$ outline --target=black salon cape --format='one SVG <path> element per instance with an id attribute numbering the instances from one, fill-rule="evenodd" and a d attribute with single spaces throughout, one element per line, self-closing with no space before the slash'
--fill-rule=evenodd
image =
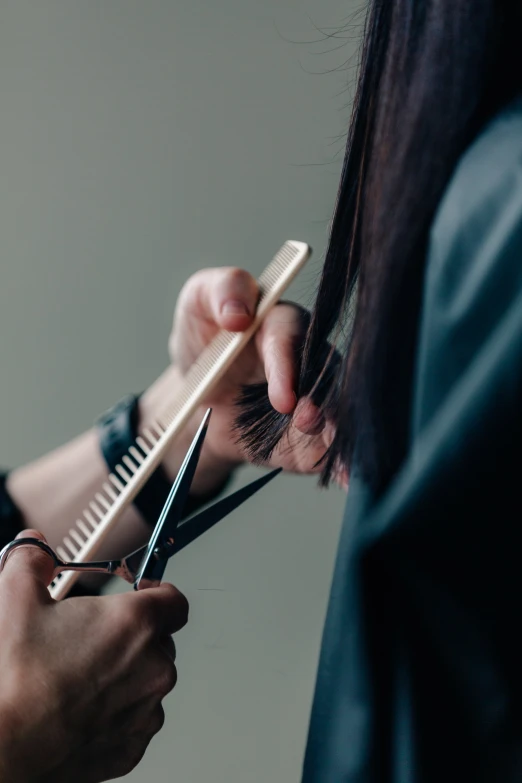
<path id="1" fill-rule="evenodd" d="M 522 123 L 522 99 L 498 115 L 463 157 L 441 204 L 431 234 L 411 415 L 412 436 L 410 453 L 396 480 L 378 504 L 355 477 L 351 482 L 327 617 L 303 775 L 303 783 L 522 783 Z"/>

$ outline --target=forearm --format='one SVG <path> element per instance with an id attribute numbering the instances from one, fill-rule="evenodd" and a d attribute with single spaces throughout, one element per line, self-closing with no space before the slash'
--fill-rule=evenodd
<path id="1" fill-rule="evenodd" d="M 100 489 L 107 477 L 108 472 L 98 446 L 98 439 L 95 430 L 90 430 L 70 442 L 37 460 L 12 472 L 8 479 L 7 486 L 9 493 L 23 514 L 25 527 L 38 529 L 45 535 L 51 546 L 57 546 Z M 124 531 L 125 539 L 133 541 L 143 539 L 147 527 L 133 508 L 129 508 L 122 516 L 118 531 Z M 118 541 L 119 534 L 107 544 L 111 548 L 114 540 Z"/>
<path id="2" fill-rule="evenodd" d="M 23 513 L 25 525 L 42 531 L 52 546 L 58 545 L 107 479 L 108 471 L 99 448 L 97 432 L 93 429 L 83 434 L 47 455 L 10 473 L 7 485 L 10 494 Z M 140 426 L 146 426 L 158 417 L 168 405 L 181 381 L 178 371 L 170 367 L 143 395 L 140 402 Z M 132 505 L 123 514 L 115 530 L 100 551 L 100 556 L 121 554 L 121 547 L 127 548 L 140 545 L 150 533 L 150 529 Z M 193 485 L 193 494 L 207 494 L 222 483 L 233 466 L 220 460 L 206 444 Z M 168 476 L 174 478 L 201 418 L 199 411 L 169 449 L 163 464 Z"/>

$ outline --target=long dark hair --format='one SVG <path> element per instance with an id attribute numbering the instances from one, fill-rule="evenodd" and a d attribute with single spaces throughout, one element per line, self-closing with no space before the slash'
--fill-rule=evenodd
<path id="1" fill-rule="evenodd" d="M 323 272 L 303 348 L 298 396 L 313 395 L 336 425 L 336 437 L 324 461 L 322 479 L 326 484 L 338 459 L 350 469 L 355 458 L 358 471 L 380 492 L 393 476 L 408 450 L 410 393 L 429 231 L 440 200 L 460 156 L 490 116 L 518 90 L 522 81 L 517 54 L 521 29 L 516 0 L 370 0 L 363 38 L 359 76 L 335 212 Z M 260 417 L 260 388 L 244 392 L 238 424 L 253 457 L 264 460 L 284 432 L 289 420 L 266 408 Z M 326 340 L 334 338 L 341 353 L 336 372 L 323 373 L 330 354 L 324 352 Z M 350 304 L 355 304 L 353 319 L 349 317 Z"/>

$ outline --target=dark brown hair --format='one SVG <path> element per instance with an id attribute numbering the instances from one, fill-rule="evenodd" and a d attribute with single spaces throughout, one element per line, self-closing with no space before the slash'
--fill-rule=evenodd
<path id="1" fill-rule="evenodd" d="M 458 160 L 486 120 L 519 90 L 522 77 L 518 55 L 521 29 L 518 2 L 489 0 L 370 0 L 362 44 L 359 76 L 335 212 L 323 272 L 303 348 L 298 393 L 316 398 L 336 427 L 336 437 L 325 459 L 322 480 L 327 483 L 337 459 L 351 468 L 353 463 L 379 492 L 393 477 L 408 448 L 410 394 L 428 238 L 434 214 Z M 243 391 L 238 426 L 253 458 L 265 459 L 288 427 L 288 417 L 277 416 L 266 401 L 266 389 L 256 388 Z M 325 343 L 333 338 L 340 352 L 332 365 Z M 349 318 L 350 303 L 355 304 L 353 318 Z"/>

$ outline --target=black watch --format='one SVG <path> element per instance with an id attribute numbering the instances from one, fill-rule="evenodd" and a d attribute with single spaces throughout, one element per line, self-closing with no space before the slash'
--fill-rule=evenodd
<path id="1" fill-rule="evenodd" d="M 115 473 L 115 469 L 118 464 L 123 465 L 123 457 L 128 454 L 131 446 L 136 446 L 136 439 L 138 435 L 139 406 L 140 395 L 128 395 L 99 417 L 96 423 L 98 428 L 100 449 L 110 473 Z M 172 484 L 161 464 L 150 477 L 134 499 L 133 504 L 143 518 L 149 525 L 155 526 L 170 490 Z"/>

